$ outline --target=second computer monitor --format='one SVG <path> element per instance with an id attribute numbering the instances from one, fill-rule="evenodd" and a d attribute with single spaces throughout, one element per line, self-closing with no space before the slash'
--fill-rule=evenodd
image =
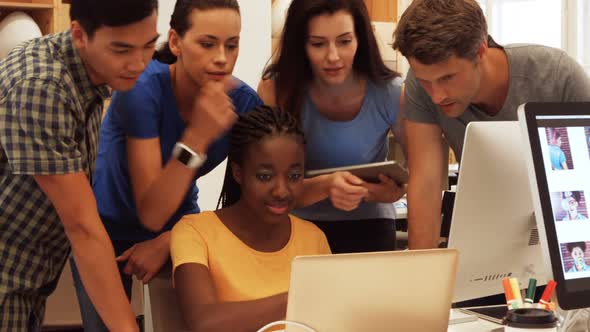
<path id="1" fill-rule="evenodd" d="M 588 252 L 590 248 L 590 218 L 588 206 L 588 196 L 590 192 L 590 103 L 527 103 L 519 108 L 518 115 L 529 143 L 526 156 L 530 167 L 530 180 L 536 214 L 544 256 L 551 267 L 551 275 L 557 283 L 556 293 L 559 306 L 566 310 L 590 307 L 590 261 Z"/>
<path id="2" fill-rule="evenodd" d="M 547 280 L 536 228 L 526 163 L 524 159 L 525 145 L 518 122 L 473 122 L 468 124 L 466 134 L 449 237 L 448 247 L 458 249 L 460 253 L 453 303 L 501 293 L 503 292 L 502 279 L 506 277 L 518 277 L 523 288 L 530 277 L 536 278 L 541 285 L 546 284 Z"/>

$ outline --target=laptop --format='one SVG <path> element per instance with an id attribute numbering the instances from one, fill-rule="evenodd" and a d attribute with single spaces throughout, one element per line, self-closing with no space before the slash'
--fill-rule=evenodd
<path id="1" fill-rule="evenodd" d="M 287 320 L 304 324 L 319 332 L 398 331 L 447 331 L 458 256 L 458 252 L 453 249 L 423 250 L 383 252 L 298 257 L 293 261 L 288 299 Z M 308 332 L 308 329 L 292 325 L 286 325 L 286 332 Z"/>

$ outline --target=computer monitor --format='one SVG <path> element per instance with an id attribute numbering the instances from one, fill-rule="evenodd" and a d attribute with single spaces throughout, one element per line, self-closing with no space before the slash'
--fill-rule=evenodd
<path id="1" fill-rule="evenodd" d="M 458 249 L 460 254 L 453 302 L 459 302 L 503 293 L 502 279 L 506 277 L 517 277 L 523 289 L 530 277 L 537 278 L 539 286 L 547 283 L 545 275 L 534 217 L 526 164 L 522 156 L 526 150 L 518 122 L 511 122 L 472 122 L 467 125 L 463 154 L 461 162 L 448 243 L 448 247 Z"/>
<path id="2" fill-rule="evenodd" d="M 564 309 L 590 308 L 590 228 L 588 195 L 590 195 L 590 103 L 528 103 L 519 107 L 518 116 L 524 135 L 528 141 L 525 155 L 529 166 L 529 173 L 537 224 L 539 228 L 543 255 L 546 259 L 553 279 L 557 281 L 556 293 L 559 306 Z"/>

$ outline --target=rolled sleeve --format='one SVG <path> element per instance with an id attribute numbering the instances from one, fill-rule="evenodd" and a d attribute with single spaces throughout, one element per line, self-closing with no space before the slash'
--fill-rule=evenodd
<path id="1" fill-rule="evenodd" d="M 83 156 L 78 147 L 77 132 L 79 116 L 70 105 L 73 105 L 68 96 L 67 92 L 55 82 L 35 79 L 23 81 L 14 86 L 0 105 L 0 123 L 0 142 L 6 155 L 13 173 L 27 175 L 56 174 L 63 174 L 84 171 Z"/>
<path id="2" fill-rule="evenodd" d="M 188 263 L 197 263 L 208 267 L 208 251 L 205 239 L 203 237 L 191 224 L 191 216 L 185 216 L 174 226 L 171 232 L 170 251 L 172 262 L 174 272 L 178 266 Z"/>
<path id="3" fill-rule="evenodd" d="M 405 81 L 404 106 L 404 117 L 410 121 L 422 123 L 432 123 L 430 124 L 438 123 L 438 117 L 436 108 L 427 94 L 417 80 L 410 70 Z"/>
<path id="4" fill-rule="evenodd" d="M 124 92 L 117 92 L 113 97 L 113 102 L 110 107 L 123 114 L 125 131 L 127 136 L 137 138 L 143 139 L 159 137 L 160 133 L 161 117 L 161 107 L 159 101 L 162 98 L 159 86 L 154 86 L 155 82 L 144 81 L 140 81 L 130 91 Z"/>

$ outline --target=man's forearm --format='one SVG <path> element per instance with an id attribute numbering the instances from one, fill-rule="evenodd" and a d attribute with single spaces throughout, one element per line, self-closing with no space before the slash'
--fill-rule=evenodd
<path id="1" fill-rule="evenodd" d="M 439 190 L 440 186 L 432 190 L 420 190 L 417 188 L 413 188 L 411 183 L 408 192 L 408 244 L 410 249 L 428 249 L 437 247 L 440 233 L 441 221 L 441 195 Z M 428 186 L 432 189 L 435 186 Z"/>
<path id="2" fill-rule="evenodd" d="M 33 177 L 55 207 L 71 245 L 75 261 L 84 286 L 95 307 L 108 328 L 112 331 L 138 331 L 132 309 L 125 295 L 115 261 L 114 250 L 97 212 L 96 202 L 89 181 L 83 171 L 69 174 L 53 175 L 37 175 Z"/>
<path id="3" fill-rule="evenodd" d="M 114 250 L 104 230 L 92 232 L 80 230 L 67 232 L 72 246 L 73 255 L 84 286 L 92 302 L 103 321 L 110 331 L 138 331 L 137 326 L 132 308 L 125 294 L 115 260 Z"/>

